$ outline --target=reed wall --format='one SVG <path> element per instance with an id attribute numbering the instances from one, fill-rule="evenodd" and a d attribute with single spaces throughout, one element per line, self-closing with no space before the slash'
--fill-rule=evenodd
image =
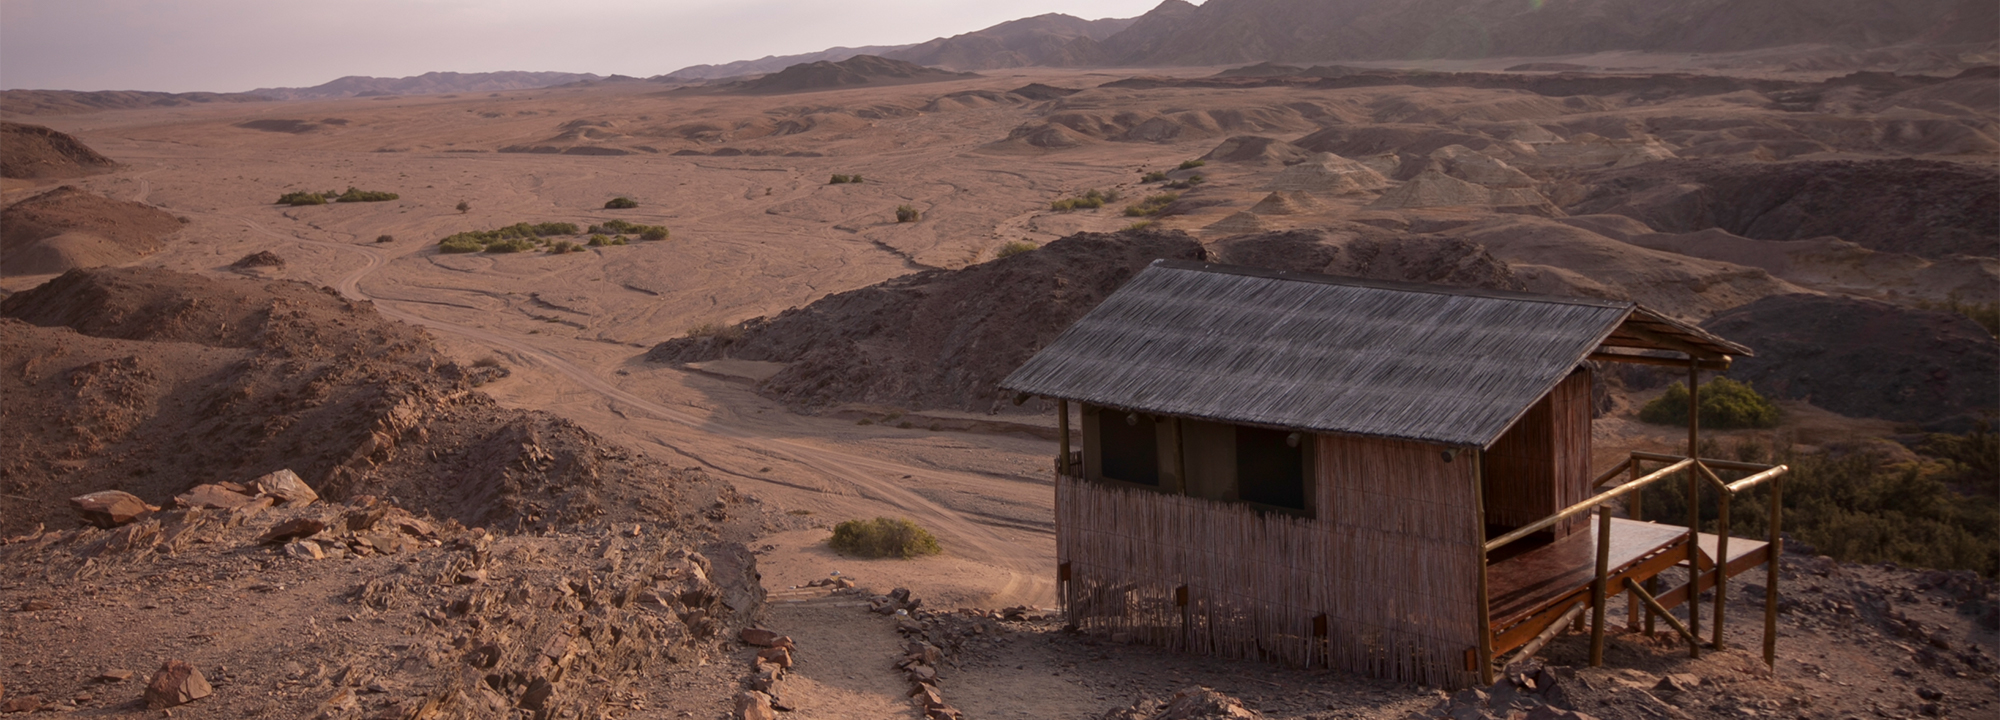
<path id="1" fill-rule="evenodd" d="M 1240 504 L 1062 478 L 1057 483 L 1058 556 L 1071 567 L 1064 597 L 1069 618 L 1087 631 L 1130 635 L 1133 640 L 1204 654 L 1338 668 L 1405 681 L 1452 687 L 1468 685 L 1477 677 L 1465 669 L 1465 651 L 1477 645 L 1476 596 L 1478 533 L 1474 530 L 1473 463 L 1444 461 L 1439 446 L 1424 443 L 1325 436 L 1317 438 L 1316 518 L 1259 512 Z M 1326 634 L 1318 637 L 1315 620 L 1323 615 Z"/>
<path id="2" fill-rule="evenodd" d="M 1578 369 L 1535 404 L 1485 452 L 1484 494 L 1489 525 L 1517 527 L 1532 523 L 1590 497 L 1590 375 Z M 1584 527 L 1589 517 L 1580 516 L 1557 525 L 1553 530 L 1559 538 Z"/>

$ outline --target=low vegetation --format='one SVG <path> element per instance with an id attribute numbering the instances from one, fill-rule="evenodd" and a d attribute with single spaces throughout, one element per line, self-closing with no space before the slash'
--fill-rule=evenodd
<path id="1" fill-rule="evenodd" d="M 1198 168 L 1206 165 L 1205 161 L 1198 159 L 1192 159 L 1182 162 L 1177 168 L 1183 170 Z"/>
<path id="2" fill-rule="evenodd" d="M 895 213 L 896 219 L 898 223 L 905 223 L 916 222 L 921 219 L 921 213 L 911 205 L 905 204 L 897 207 Z"/>
<path id="3" fill-rule="evenodd" d="M 394 242 L 394 236 L 387 234 L 378 236 L 374 241 L 379 244 L 384 243 L 390 243 Z"/>
<path id="4" fill-rule="evenodd" d="M 1778 407 L 1747 384 L 1720 377 L 1702 385 L 1700 396 L 1700 421 L 1702 426 L 1717 429 L 1774 428 L 1782 418 Z M 1641 408 L 1639 416 L 1643 422 L 1668 425 L 1686 425 L 1688 418 L 1688 390 L 1685 384 L 1676 382 L 1661 395 Z"/>
<path id="5" fill-rule="evenodd" d="M 1055 211 L 1067 211 L 1083 209 L 1095 209 L 1103 207 L 1106 203 L 1115 202 L 1119 197 L 1116 191 L 1103 192 L 1096 189 L 1091 189 L 1079 196 L 1057 200 L 1051 203 L 1051 209 Z"/>
<path id="6" fill-rule="evenodd" d="M 587 241 L 587 245 L 592 247 L 619 246 L 628 245 L 628 240 L 622 236 L 608 236 L 601 234 L 592 234 Z"/>
<path id="7" fill-rule="evenodd" d="M 1177 193 L 1164 193 L 1146 197 L 1140 203 L 1129 206 L 1123 211 L 1126 216 L 1141 217 L 1157 215 L 1161 213 L 1172 203 L 1180 197 Z"/>
<path id="8" fill-rule="evenodd" d="M 468 201 L 460 201 L 455 207 L 456 210 L 463 214 L 469 212 L 471 206 Z"/>
<path id="9" fill-rule="evenodd" d="M 1023 241 L 1011 241 L 1002 245 L 995 253 L 995 258 L 1004 258 L 1023 253 L 1035 250 L 1039 247 L 1031 242 Z"/>
<path id="10" fill-rule="evenodd" d="M 1733 454 L 1742 461 L 1788 465 L 1791 470 L 1783 477 L 1783 531 L 1815 552 L 1846 562 L 1867 564 L 1889 562 L 1912 567 L 1972 570 L 1990 578 L 2000 572 L 2000 437 L 1983 425 L 1964 435 L 1932 434 L 1914 447 L 1918 460 L 1892 461 L 1888 453 L 1798 451 L 1784 441 L 1775 453 L 1764 441 L 1752 438 L 1737 442 Z M 1769 489 L 1741 493 L 1731 501 L 1731 535 L 1762 539 L 1768 534 Z M 1645 489 L 1643 505 L 1645 518 L 1685 525 L 1687 514 L 1686 485 L 1668 480 Z M 1712 489 L 1703 488 L 1703 529 L 1714 532 L 1717 511 Z M 1717 471 L 1726 482 L 1739 479 L 1745 472 Z M 1707 441 L 1702 455 L 1714 457 L 1720 450 Z"/>
<path id="11" fill-rule="evenodd" d="M 829 544 L 834 550 L 851 555 L 870 558 L 897 557 L 910 558 L 941 553 L 941 548 L 933 535 L 909 520 L 878 517 L 871 521 L 850 520 L 837 524 Z"/>
<path id="12" fill-rule="evenodd" d="M 856 184 L 864 182 L 862 176 L 858 174 L 851 175 L 841 174 L 832 174 L 829 184 L 845 184 L 854 183 Z"/>
<path id="13" fill-rule="evenodd" d="M 1205 177 L 1200 174 L 1193 174 L 1187 178 L 1167 183 L 1163 186 L 1172 189 L 1186 189 L 1194 187 L 1205 182 Z"/>
<path id="14" fill-rule="evenodd" d="M 1149 220 L 1142 220 L 1131 224 L 1125 227 L 1124 230 L 1133 231 L 1143 230 L 1152 227 L 1155 221 Z"/>
<path id="15" fill-rule="evenodd" d="M 277 200 L 277 204 L 296 206 L 323 205 L 327 202 L 325 194 L 316 192 L 294 191 L 283 195 Z"/>
<path id="16" fill-rule="evenodd" d="M 604 206 L 605 209 L 629 209 L 638 207 L 638 203 L 630 198 L 620 196 L 606 202 Z"/>
<path id="17" fill-rule="evenodd" d="M 554 244 L 545 238 L 558 236 L 575 235 L 580 231 L 574 223 L 521 223 L 491 230 L 462 232 L 447 237 L 439 242 L 441 253 L 469 253 L 473 252 L 506 253 L 522 252 Z"/>
<path id="18" fill-rule="evenodd" d="M 667 240 L 670 236 L 669 230 L 663 226 L 646 225 L 614 219 L 603 223 L 589 226 L 586 232 L 594 234 L 619 235 L 636 235 L 640 240 L 653 241 Z"/>
<path id="19" fill-rule="evenodd" d="M 1142 175 L 1141 181 L 1145 183 L 1160 182 L 1164 182 L 1169 179 L 1167 173 L 1163 171 L 1152 171 L 1147 172 Z"/>
<path id="20" fill-rule="evenodd" d="M 381 202 L 397 200 L 400 196 L 396 193 L 383 191 L 366 191 L 350 186 L 345 192 L 341 193 L 334 199 L 338 202 Z"/>

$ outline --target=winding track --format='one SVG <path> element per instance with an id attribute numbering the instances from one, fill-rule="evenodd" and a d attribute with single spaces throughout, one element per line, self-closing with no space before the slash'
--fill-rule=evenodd
<path id="1" fill-rule="evenodd" d="M 247 219 L 237 218 L 248 230 L 284 241 L 353 252 L 362 256 L 365 265 L 339 278 L 333 287 L 345 297 L 373 302 L 378 312 L 390 317 L 506 350 L 533 361 L 614 402 L 693 430 L 714 434 L 787 459 L 840 480 L 867 494 L 920 517 L 955 540 L 956 554 L 994 567 L 1008 575 L 1005 583 L 993 594 L 993 601 L 1003 605 L 1053 596 L 1048 568 L 1038 567 L 1013 550 L 1014 543 L 977 518 L 954 511 L 884 478 L 906 476 L 916 480 L 990 483 L 990 478 L 903 465 L 760 434 L 673 409 L 614 386 L 591 372 L 547 350 L 512 336 L 414 314 L 369 296 L 358 287 L 363 279 L 388 264 L 387 253 L 372 247 L 307 239 L 274 231 Z M 151 186 L 141 178 L 141 199 Z"/>

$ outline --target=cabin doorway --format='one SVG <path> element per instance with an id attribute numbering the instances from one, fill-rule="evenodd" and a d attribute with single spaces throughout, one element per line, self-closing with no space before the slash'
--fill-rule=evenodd
<path id="1" fill-rule="evenodd" d="M 1530 408 L 1517 423 L 1482 453 L 1482 488 L 1488 540 L 1543 519 L 1591 496 L 1591 376 L 1587 369 L 1579 367 Z M 1556 525 L 1548 531 L 1507 546 L 1515 554 L 1558 539 L 1582 528 L 1589 518 L 1580 516 Z"/>

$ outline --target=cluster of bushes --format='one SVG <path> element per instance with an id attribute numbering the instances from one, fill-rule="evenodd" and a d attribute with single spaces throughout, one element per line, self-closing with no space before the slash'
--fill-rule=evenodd
<path id="1" fill-rule="evenodd" d="M 1742 461 L 1787 465 L 1791 469 L 1783 478 L 1783 531 L 1816 552 L 1847 562 L 1868 564 L 1890 562 L 1913 567 L 1972 570 L 1990 578 L 2000 572 L 2000 455 L 2000 438 L 1983 424 L 1965 435 L 1933 434 L 1915 447 L 1919 460 L 1890 463 L 1882 454 L 1801 452 L 1786 448 L 1775 451 L 1754 437 L 1737 442 L 1733 454 Z M 1741 493 L 1731 501 L 1731 535 L 1761 539 L 1768 534 L 1769 489 Z M 1645 518 L 1676 524 L 1687 523 L 1686 484 L 1668 480 L 1643 490 Z M 1716 530 L 1715 490 L 1703 482 L 1701 522 L 1705 531 Z M 1702 455 L 1714 457 L 1720 448 L 1706 440 Z M 1746 473 L 1718 470 L 1725 482 L 1737 479 Z"/>
<path id="2" fill-rule="evenodd" d="M 628 244 L 627 238 L 620 236 L 608 236 L 601 234 L 592 234 L 587 242 L 588 246 L 596 247 L 611 246 L 622 246 Z"/>
<path id="3" fill-rule="evenodd" d="M 1193 174 L 1187 178 L 1166 183 L 1164 187 L 1172 189 L 1187 189 L 1202 184 L 1205 180 L 1204 176 L 1197 174 Z"/>
<path id="4" fill-rule="evenodd" d="M 591 225 L 586 231 L 592 234 L 621 235 L 637 235 L 641 240 L 652 241 L 667 240 L 671 234 L 665 226 L 646 225 L 613 219 L 600 224 Z"/>
<path id="5" fill-rule="evenodd" d="M 1010 241 L 999 248 L 995 254 L 996 258 L 1004 258 L 1038 249 L 1038 246 L 1030 242 L 1024 241 Z"/>
<path id="6" fill-rule="evenodd" d="M 829 184 L 835 184 L 862 183 L 863 179 L 861 175 L 857 174 L 852 175 L 838 174 L 832 174 Z"/>
<path id="7" fill-rule="evenodd" d="M 630 198 L 620 196 L 606 202 L 604 206 L 605 209 L 629 209 L 638 207 L 638 203 Z"/>
<path id="8" fill-rule="evenodd" d="M 871 521 L 849 520 L 837 525 L 828 544 L 835 550 L 852 555 L 871 558 L 894 557 L 908 558 L 941 553 L 941 548 L 933 535 L 909 520 L 879 517 Z"/>
<path id="9" fill-rule="evenodd" d="M 1198 159 L 1192 159 L 1182 162 L 1178 167 L 1178 169 L 1184 170 L 1197 168 L 1205 166 L 1205 161 Z"/>
<path id="10" fill-rule="evenodd" d="M 896 219 L 898 223 L 904 223 L 915 222 L 921 219 L 921 213 L 912 206 L 907 204 L 897 206 L 895 213 Z"/>
<path id="11" fill-rule="evenodd" d="M 1164 193 L 1146 197 L 1140 203 L 1129 206 L 1123 211 L 1126 216 L 1139 217 L 1156 215 L 1162 212 L 1180 196 L 1176 193 Z"/>
<path id="12" fill-rule="evenodd" d="M 335 202 L 380 202 L 400 199 L 397 193 L 378 191 L 364 191 L 351 186 L 344 192 L 331 191 L 321 192 L 295 191 L 284 194 L 278 199 L 277 204 L 296 206 L 319 205 L 327 204 L 330 198 Z"/>
<path id="13" fill-rule="evenodd" d="M 1169 179 L 1167 173 L 1163 171 L 1152 171 L 1147 172 L 1142 175 L 1141 181 L 1145 183 L 1160 182 L 1164 182 Z"/>
<path id="14" fill-rule="evenodd" d="M 1119 197 L 1116 191 L 1102 192 L 1096 189 L 1092 189 L 1079 196 L 1053 201 L 1050 208 L 1055 211 L 1068 211 L 1082 209 L 1098 209 L 1110 202 L 1115 202 Z"/>
<path id="15" fill-rule="evenodd" d="M 1725 377 L 1719 377 L 1702 385 L 1700 396 L 1700 422 L 1702 426 L 1717 429 L 1774 428 L 1781 420 L 1780 409 L 1748 384 L 1736 382 Z M 1686 425 L 1688 420 L 1688 387 L 1683 383 L 1675 382 L 1660 396 L 1642 407 L 1638 416 L 1644 422 L 1668 425 Z"/>
<path id="16" fill-rule="evenodd" d="M 519 223 L 492 230 L 462 232 L 447 237 L 439 242 L 441 253 L 468 253 L 475 252 L 504 253 L 525 252 L 551 243 L 544 238 L 555 236 L 574 235 L 580 232 L 574 223 Z"/>

